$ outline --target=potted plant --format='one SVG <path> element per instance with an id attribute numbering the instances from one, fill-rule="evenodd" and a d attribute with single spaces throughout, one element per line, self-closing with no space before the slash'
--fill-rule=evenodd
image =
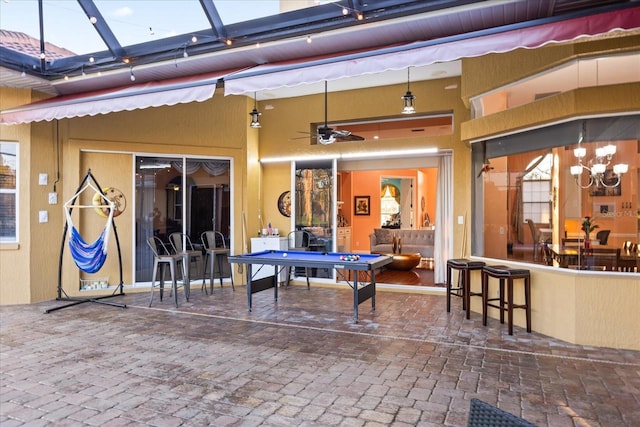
<path id="1" fill-rule="evenodd" d="M 585 237 L 584 244 L 585 248 L 589 248 L 590 246 L 590 233 L 596 229 L 599 228 L 599 225 L 594 223 L 596 222 L 592 220 L 590 216 L 586 216 L 583 220 L 581 229 L 585 232 Z"/>

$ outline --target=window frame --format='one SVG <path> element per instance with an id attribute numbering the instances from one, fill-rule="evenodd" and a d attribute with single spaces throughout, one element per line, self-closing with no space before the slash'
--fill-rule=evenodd
<path id="1" fill-rule="evenodd" d="M 12 236 L 4 236 L 0 232 L 0 245 L 7 244 L 14 244 L 19 242 L 19 193 L 18 189 L 20 188 L 19 178 L 20 172 L 19 151 L 20 147 L 18 141 L 8 141 L 0 140 L 0 158 L 3 158 L 4 149 L 3 145 L 10 145 L 15 147 L 15 153 L 11 153 L 15 156 L 15 164 L 13 169 L 15 173 L 15 184 L 14 188 L 6 188 L 0 187 L 0 194 L 5 194 L 14 195 L 14 221 L 15 231 Z"/>

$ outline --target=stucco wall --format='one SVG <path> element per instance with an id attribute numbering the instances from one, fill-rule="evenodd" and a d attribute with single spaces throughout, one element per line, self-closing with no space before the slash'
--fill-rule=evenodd
<path id="1" fill-rule="evenodd" d="M 299 131 L 309 132 L 309 123 L 324 122 L 324 94 L 264 101 L 258 107 L 262 111 L 260 137 L 260 157 L 293 156 L 320 156 L 329 154 L 360 153 L 364 155 L 369 151 L 376 151 L 432 147 L 454 150 L 454 162 L 453 187 L 457 189 L 454 198 L 454 217 L 466 215 L 470 208 L 470 150 L 461 142 L 457 123 L 468 120 L 469 113 L 461 101 L 459 89 L 460 82 L 458 78 L 412 83 L 412 91 L 416 96 L 416 109 L 418 114 L 453 112 L 455 124 L 452 135 L 373 141 L 359 141 L 326 145 L 312 145 L 308 138 L 299 138 Z M 347 121 L 351 119 L 397 116 L 401 108 L 400 96 L 407 90 L 403 84 L 341 92 L 328 92 L 328 121 Z M 289 162 L 285 166 L 262 166 L 264 172 L 260 186 L 263 190 L 262 211 L 263 218 L 277 218 L 278 224 L 283 222 L 277 210 L 277 196 L 289 186 Z M 463 231 L 469 224 L 459 225 L 455 222 L 454 227 L 454 253 L 460 253 L 463 235 L 469 235 L 470 230 Z M 363 239 L 352 237 L 352 247 L 353 251 L 368 250 L 368 231 Z M 272 105 L 272 109 L 267 110 L 263 108 L 265 104 Z M 453 84 L 456 89 L 444 89 Z M 352 189 L 358 185 L 352 183 Z M 354 223 L 353 233 L 357 227 Z M 371 218 L 376 217 L 373 211 Z"/>

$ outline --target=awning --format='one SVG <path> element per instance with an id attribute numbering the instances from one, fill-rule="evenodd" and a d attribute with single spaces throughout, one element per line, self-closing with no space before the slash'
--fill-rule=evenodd
<path id="1" fill-rule="evenodd" d="M 140 84 L 56 97 L 10 109 L 0 112 L 0 124 L 18 124 L 59 119 L 89 116 L 154 107 L 175 105 L 179 103 L 202 102 L 212 98 L 219 79 L 230 72 L 226 71 L 162 81 L 157 81 Z"/>
<path id="2" fill-rule="evenodd" d="M 627 9 L 580 17 L 568 20 L 559 20 L 538 25 L 500 28 L 422 42 L 418 42 L 366 52 L 361 52 L 330 58 L 308 58 L 293 62 L 260 65 L 225 77 L 225 95 L 237 95 L 338 79 L 429 65 L 438 62 L 448 62 L 467 57 L 476 57 L 491 53 L 504 53 L 520 48 L 537 48 L 551 43 L 564 42 L 586 37 L 599 35 L 618 30 L 631 30 L 640 28 L 640 6 Z"/>

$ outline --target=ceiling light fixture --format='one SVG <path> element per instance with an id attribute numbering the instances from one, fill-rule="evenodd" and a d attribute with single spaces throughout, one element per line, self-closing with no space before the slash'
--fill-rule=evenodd
<path id="1" fill-rule="evenodd" d="M 133 67 L 130 67 L 130 79 L 132 82 L 136 80 L 136 78 L 133 71 Z"/>
<path id="2" fill-rule="evenodd" d="M 198 40 L 196 36 L 194 34 L 191 39 L 192 44 L 193 43 L 196 43 Z"/>
<path id="3" fill-rule="evenodd" d="M 312 39 L 311 36 L 308 35 L 306 39 L 306 41 L 309 45 L 310 44 L 312 43 Z"/>
<path id="4" fill-rule="evenodd" d="M 97 18 L 94 16 L 90 16 L 89 19 L 91 23 L 95 25 L 97 22 Z"/>
<path id="5" fill-rule="evenodd" d="M 234 42 L 230 39 L 226 39 L 225 43 L 226 43 L 227 46 L 231 46 L 233 43 Z"/>
<path id="6" fill-rule="evenodd" d="M 407 69 L 407 90 L 406 94 L 402 97 L 404 105 L 403 107 L 402 114 L 414 114 L 415 112 L 414 101 L 416 97 L 411 93 L 410 88 L 410 66 Z"/>
<path id="7" fill-rule="evenodd" d="M 258 94 L 254 93 L 254 108 L 250 114 L 251 118 L 251 120 L 250 127 L 256 129 L 261 128 L 261 124 L 258 118 L 262 115 L 261 114 L 257 109 L 257 95 Z"/>
<path id="8" fill-rule="evenodd" d="M 593 185 L 602 186 L 608 188 L 612 188 L 620 185 L 622 175 L 628 172 L 628 164 L 620 163 L 613 165 L 613 175 L 607 176 L 607 166 L 611 164 L 612 157 L 616 152 L 616 146 L 611 144 L 601 147 L 595 148 L 595 158 L 588 160 L 586 167 L 582 159 L 586 157 L 587 148 L 581 146 L 586 130 L 586 124 L 583 122 L 578 142 L 578 147 L 574 149 L 574 155 L 578 160 L 578 164 L 570 167 L 570 172 L 574 177 L 577 185 L 583 189 L 588 188 Z M 583 186 L 581 178 L 583 170 L 587 170 L 589 174 L 589 183 Z"/>
<path id="9" fill-rule="evenodd" d="M 92 63 L 96 62 L 95 61 L 95 58 L 92 56 L 89 57 L 89 62 Z"/>

